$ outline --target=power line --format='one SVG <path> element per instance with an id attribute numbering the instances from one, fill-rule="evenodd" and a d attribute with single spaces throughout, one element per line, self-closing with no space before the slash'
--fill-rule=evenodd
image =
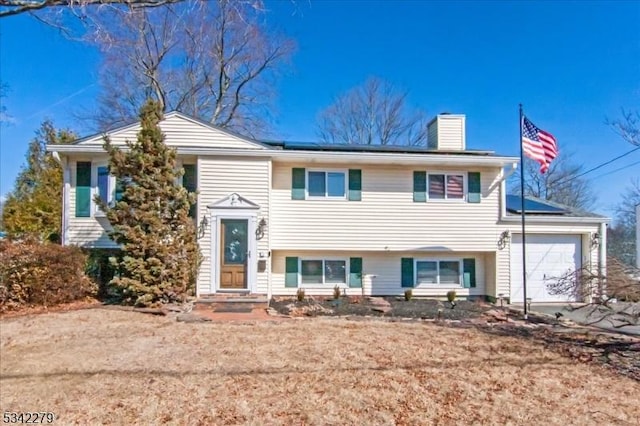
<path id="1" fill-rule="evenodd" d="M 636 151 L 640 150 L 640 146 L 639 146 L 631 150 L 608 161 L 594 167 L 584 172 L 574 176 L 566 180 L 554 183 L 554 185 L 562 185 L 570 182 L 576 179 L 585 175 L 601 168 Z M 616 171 L 618 170 L 614 170 L 614 172 Z M 633 163 L 636 164 L 638 163 Z"/>
<path id="2" fill-rule="evenodd" d="M 609 175 L 628 168 L 634 166 L 638 164 L 640 164 L 640 161 L 635 161 L 637 162 L 632 163 L 614 170 L 597 176 L 594 178 L 596 179 Z"/>

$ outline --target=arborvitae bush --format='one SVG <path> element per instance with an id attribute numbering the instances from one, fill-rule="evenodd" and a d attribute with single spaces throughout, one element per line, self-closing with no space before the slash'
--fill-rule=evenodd
<path id="1" fill-rule="evenodd" d="M 81 249 L 74 247 L 65 247 L 51 243 L 40 243 L 35 241 L 17 242 L 2 240 L 0 244 L 0 311 L 16 310 L 23 307 L 38 306 L 49 306 L 76 301 L 96 295 L 97 287 L 84 273 L 86 258 Z"/>
<path id="2" fill-rule="evenodd" d="M 189 215 L 190 205 L 195 202 L 195 195 L 177 183 L 184 170 L 176 168 L 176 150 L 166 146 L 159 124 L 163 116 L 159 104 L 150 100 L 141 110 L 141 128 L 135 141 L 126 141 L 127 150 L 122 150 L 106 139 L 104 145 L 109 155 L 109 171 L 119 181 L 118 200 L 110 207 L 96 198 L 113 228 L 109 236 L 122 248 L 122 256 L 114 260 L 115 275 L 110 284 L 118 291 L 122 302 L 142 306 L 149 306 L 163 303 L 183 301 L 186 297 L 193 294 L 200 258 L 194 221 Z"/>

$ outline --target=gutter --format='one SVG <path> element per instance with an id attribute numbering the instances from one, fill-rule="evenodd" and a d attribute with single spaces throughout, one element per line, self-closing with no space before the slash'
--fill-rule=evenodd
<path id="1" fill-rule="evenodd" d="M 367 164 L 375 163 L 413 165 L 443 165 L 490 166 L 502 166 L 515 163 L 516 157 L 488 156 L 473 156 L 452 154 L 448 155 L 436 154 L 412 154 L 347 152 L 307 151 L 302 150 L 298 151 L 249 149 L 225 149 L 194 147 L 176 147 L 179 155 L 210 156 L 216 156 L 265 158 L 275 161 L 289 162 L 322 163 L 327 162 L 351 164 Z M 82 154 L 94 153 L 101 154 L 107 153 L 101 145 L 52 145 L 47 147 L 47 151 L 65 154 L 75 153 Z"/>
<path id="2" fill-rule="evenodd" d="M 604 217 L 588 217 L 554 216 L 547 217 L 533 216 L 526 216 L 526 223 L 577 223 L 600 224 L 605 224 L 610 223 L 611 219 Z M 500 223 L 521 223 L 521 216 L 505 216 L 500 219 Z"/>

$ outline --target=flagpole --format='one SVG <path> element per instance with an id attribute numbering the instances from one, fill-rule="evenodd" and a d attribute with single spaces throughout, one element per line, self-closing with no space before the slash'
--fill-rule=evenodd
<path id="1" fill-rule="evenodd" d="M 521 169 L 520 178 L 521 200 L 521 219 L 522 241 L 522 257 L 523 279 L 523 291 L 524 313 L 524 319 L 528 320 L 527 292 L 527 284 L 526 261 L 526 245 L 525 222 L 525 203 L 524 180 L 524 172 L 525 174 L 524 165 L 523 140 L 523 134 L 522 130 L 523 122 L 523 113 L 522 104 L 519 104 L 519 118 L 520 138 L 519 142 L 520 146 L 520 161 Z"/>

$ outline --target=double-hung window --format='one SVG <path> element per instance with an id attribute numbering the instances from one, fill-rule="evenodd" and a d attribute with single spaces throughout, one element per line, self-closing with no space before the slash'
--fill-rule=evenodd
<path id="1" fill-rule="evenodd" d="M 346 188 L 347 180 L 345 171 L 323 171 L 309 170 L 307 173 L 307 194 L 309 198 L 327 198 L 346 199 Z"/>
<path id="2" fill-rule="evenodd" d="M 415 282 L 418 286 L 422 284 L 429 285 L 462 285 L 462 260 L 458 259 L 418 259 L 415 266 L 416 276 Z"/>
<path id="3" fill-rule="evenodd" d="M 457 174 L 453 173 L 428 173 L 428 198 L 432 200 L 435 199 L 464 200 L 465 196 L 465 175 L 460 173 Z"/>
<path id="4" fill-rule="evenodd" d="M 481 176 L 480 172 L 428 172 L 416 169 L 413 173 L 413 202 L 425 202 L 443 200 L 461 202 L 480 203 L 482 198 Z"/>
<path id="5" fill-rule="evenodd" d="M 343 259 L 302 259 L 300 262 L 300 270 L 301 284 L 306 285 L 315 285 L 313 284 L 327 285 L 346 284 L 347 280 L 347 262 Z"/>

